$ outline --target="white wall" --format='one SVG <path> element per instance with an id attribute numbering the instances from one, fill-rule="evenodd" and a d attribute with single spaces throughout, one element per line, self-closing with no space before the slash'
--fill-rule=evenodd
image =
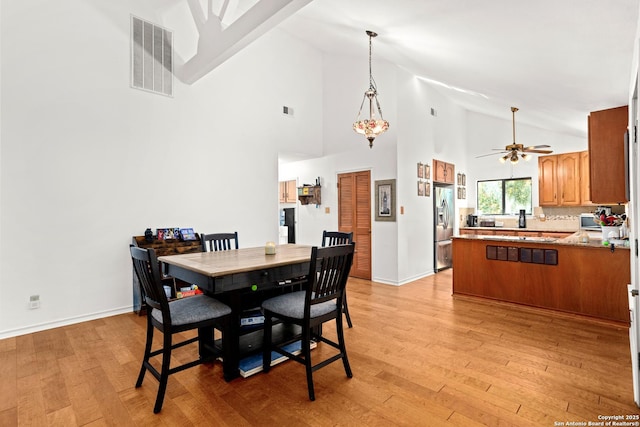
<path id="1" fill-rule="evenodd" d="M 277 151 L 294 148 L 299 152 L 317 156 L 322 143 L 322 57 L 318 52 L 275 29 L 190 87 L 176 80 L 172 99 L 129 88 L 130 14 L 168 26 L 178 41 L 191 36 L 189 15 L 171 10 L 168 18 L 155 14 L 157 3 L 144 1 L 98 3 L 79 0 L 2 1 L 0 33 L 3 42 L 1 51 L 0 216 L 0 338 L 132 309 L 131 266 L 127 248 L 132 235 L 142 235 L 146 227 L 193 227 L 197 232 L 239 231 L 241 246 L 261 245 L 278 237 Z M 282 105 L 296 106 L 296 121 L 280 114 Z M 27 310 L 30 294 L 41 297 L 41 309 Z M 176 51 L 177 59 L 190 57 L 191 52 Z"/>
<path id="2" fill-rule="evenodd" d="M 434 208 L 433 167 L 430 174 L 431 197 L 418 197 L 417 192 L 417 162 L 431 165 L 434 159 L 454 164 L 457 174 L 466 170 L 465 141 L 465 111 L 444 96 L 430 85 L 407 73 L 401 73 L 398 85 L 399 89 L 398 114 L 400 133 L 398 147 L 398 174 L 399 204 L 405 206 L 405 214 L 399 217 L 398 279 L 401 284 L 434 272 Z M 462 200 L 454 199 L 457 209 Z M 430 114 L 433 107 L 435 115 Z"/>

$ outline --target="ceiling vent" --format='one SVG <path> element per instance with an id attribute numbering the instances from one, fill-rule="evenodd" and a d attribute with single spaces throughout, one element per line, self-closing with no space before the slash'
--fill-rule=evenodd
<path id="1" fill-rule="evenodd" d="M 171 31 L 131 15 L 131 87 L 172 97 L 173 83 L 173 36 Z"/>

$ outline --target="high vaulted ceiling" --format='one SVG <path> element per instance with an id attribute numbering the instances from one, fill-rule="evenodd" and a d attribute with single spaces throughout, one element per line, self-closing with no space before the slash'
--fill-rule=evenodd
<path id="1" fill-rule="evenodd" d="M 274 21 L 273 25 L 309 43 L 324 52 L 361 57 L 366 67 L 368 40 L 364 30 L 373 30 L 380 35 L 373 41 L 374 73 L 376 60 L 387 60 L 433 83 L 456 102 L 470 110 L 510 120 L 510 106 L 519 107 L 518 122 L 581 136 L 586 136 L 586 117 L 589 112 L 628 104 L 634 41 L 638 24 L 638 0 L 313 0 L 291 0 L 287 16 Z M 233 11 L 238 17 L 258 3 L 269 3 L 273 0 L 206 0 L 214 11 L 225 10 L 226 17 L 221 24 L 230 26 Z M 192 3 L 204 0 L 187 0 Z"/>

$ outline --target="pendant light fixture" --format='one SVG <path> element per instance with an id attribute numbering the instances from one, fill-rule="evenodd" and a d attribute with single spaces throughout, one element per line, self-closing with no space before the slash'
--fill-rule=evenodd
<path id="1" fill-rule="evenodd" d="M 366 33 L 369 37 L 369 87 L 365 92 L 356 120 L 353 124 L 353 129 L 356 133 L 364 135 L 368 140 L 371 149 L 374 140 L 377 136 L 385 132 L 389 127 L 389 123 L 383 119 L 379 102 L 377 98 L 377 89 L 371 71 L 371 54 L 372 38 L 377 36 L 377 33 L 367 30 Z M 366 99 L 369 99 L 369 117 L 363 120 L 360 117 Z M 377 108 L 379 118 L 376 118 L 375 110 Z M 375 109 L 374 107 L 374 99 L 375 101 Z"/>

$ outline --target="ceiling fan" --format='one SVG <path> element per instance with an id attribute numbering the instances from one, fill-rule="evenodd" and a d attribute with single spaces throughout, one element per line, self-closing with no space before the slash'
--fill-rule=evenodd
<path id="1" fill-rule="evenodd" d="M 499 154 L 503 155 L 498 159 L 503 163 L 508 160 L 513 164 L 518 163 L 519 159 L 529 160 L 531 157 L 530 153 L 547 154 L 553 153 L 551 150 L 545 150 L 551 146 L 547 145 L 539 145 L 526 147 L 521 144 L 517 144 L 515 138 L 515 113 L 519 109 L 515 107 L 511 107 L 513 128 L 513 143 L 504 147 L 504 149 L 494 149 L 494 151 L 500 151 L 500 153 L 492 153 L 475 157 L 478 158 Z"/>

